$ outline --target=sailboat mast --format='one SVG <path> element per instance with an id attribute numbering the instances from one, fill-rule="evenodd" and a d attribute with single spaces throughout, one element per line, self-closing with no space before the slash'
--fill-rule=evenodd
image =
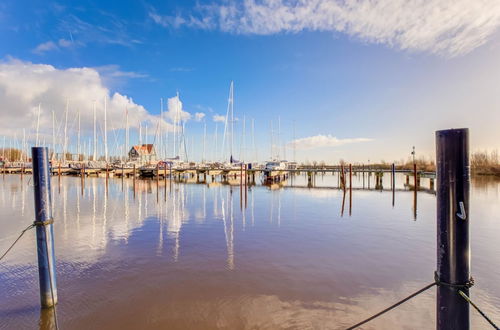
<path id="1" fill-rule="evenodd" d="M 163 149 L 163 136 L 162 132 L 163 120 L 163 98 L 160 98 L 160 112 L 159 131 L 159 140 L 158 155 L 160 158 L 164 158 L 162 157 Z"/>
<path id="2" fill-rule="evenodd" d="M 25 161 L 25 159 L 24 155 L 26 154 L 26 158 L 27 156 L 27 152 L 26 139 L 26 135 L 25 128 L 23 128 L 23 139 L 21 153 L 21 160 L 24 161 Z"/>
<path id="3" fill-rule="evenodd" d="M 295 120 L 293 123 L 293 161 L 296 162 L 296 131 Z"/>
<path id="4" fill-rule="evenodd" d="M 127 152 L 128 154 L 129 146 L 129 129 L 128 112 L 128 108 L 126 108 L 126 122 L 125 139 L 125 153 L 124 157 L 127 158 L 126 155 Z"/>
<path id="5" fill-rule="evenodd" d="M 52 111 L 52 146 L 53 150 L 52 159 L 53 161 L 56 157 L 56 145 L 55 128 L 55 114 L 53 109 Z"/>
<path id="6" fill-rule="evenodd" d="M 230 111 L 231 119 L 230 123 L 231 127 L 231 135 L 230 150 L 231 160 L 233 156 L 233 146 L 234 140 L 233 142 L 234 130 L 234 120 L 233 97 L 233 81 L 231 81 L 230 92 Z"/>
<path id="7" fill-rule="evenodd" d="M 139 144 L 141 147 L 142 143 L 142 123 L 139 123 Z"/>
<path id="8" fill-rule="evenodd" d="M 78 127 L 77 144 L 77 153 L 78 161 L 80 161 L 80 143 L 81 131 L 80 133 L 81 126 L 80 109 L 78 109 Z M 83 157 L 82 158 L 83 160 Z"/>
<path id="9" fill-rule="evenodd" d="M 105 158 L 106 164 L 108 161 L 108 153 L 107 134 L 107 96 L 105 96 L 104 99 L 104 142 L 105 154 Z"/>
<path id="10" fill-rule="evenodd" d="M 93 130 L 93 161 L 96 161 L 97 159 L 97 127 L 96 108 L 96 102 L 94 99 L 93 106 L 93 119 L 94 123 Z"/>
<path id="11" fill-rule="evenodd" d="M 36 134 L 36 145 L 38 148 L 39 142 L 39 129 L 40 115 L 41 109 L 41 105 L 39 102 L 37 116 Z"/>
<path id="12" fill-rule="evenodd" d="M 204 131 L 203 144 L 203 148 L 202 163 L 206 162 L 205 161 L 205 155 L 206 139 L 206 120 L 204 123 Z"/>
<path id="13" fill-rule="evenodd" d="M 67 148 L 67 140 L 68 142 L 67 133 L 67 129 L 68 113 L 69 101 L 68 99 L 66 103 L 65 114 L 65 121 L 64 132 L 63 151 L 63 161 L 64 163 L 67 159 L 66 160 Z"/>
<path id="14" fill-rule="evenodd" d="M 245 159 L 246 140 L 246 118 L 244 114 L 243 119 L 243 124 L 242 143 L 241 160 L 242 161 L 246 160 Z"/>
<path id="15" fill-rule="evenodd" d="M 254 153 L 254 161 L 257 162 L 257 152 L 255 143 L 254 126 L 254 120 L 252 117 L 251 127 L 252 133 L 251 131 L 252 137 L 252 146 Z"/>
<path id="16" fill-rule="evenodd" d="M 174 122 L 174 148 L 173 146 L 174 155 L 172 156 L 176 157 L 177 155 L 177 142 L 178 136 L 177 138 L 178 132 L 178 126 L 177 128 L 178 123 L 179 109 L 179 94 L 177 90 L 175 107 Z"/>
<path id="17" fill-rule="evenodd" d="M 278 116 L 278 127 L 277 144 L 277 156 L 278 160 L 281 160 L 280 153 L 281 146 L 280 135 L 280 116 Z"/>

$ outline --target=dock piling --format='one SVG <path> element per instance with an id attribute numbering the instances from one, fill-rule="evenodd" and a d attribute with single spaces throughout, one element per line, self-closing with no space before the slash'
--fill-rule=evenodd
<path id="1" fill-rule="evenodd" d="M 57 292 L 54 245 L 52 207 L 51 200 L 50 177 L 50 169 L 48 157 L 48 149 L 45 147 L 32 147 L 32 163 L 34 190 L 35 214 L 36 237 L 40 291 L 40 297 L 42 308 L 46 308 L 53 307 L 57 302 Z"/>
<path id="2" fill-rule="evenodd" d="M 442 283 L 437 289 L 437 320 L 436 329 L 441 330 L 468 330 L 470 326 L 469 303 L 458 294 L 457 286 L 469 297 L 468 283 L 471 281 L 470 272 L 469 207 L 470 175 L 469 170 L 469 138 L 468 129 L 451 129 L 436 132 L 437 213 L 437 280 Z"/>

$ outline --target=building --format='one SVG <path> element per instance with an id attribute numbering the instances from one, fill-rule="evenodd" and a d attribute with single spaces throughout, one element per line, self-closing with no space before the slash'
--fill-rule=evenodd
<path id="1" fill-rule="evenodd" d="M 128 154 L 129 161 L 134 161 L 145 163 L 150 163 L 155 162 L 157 161 L 156 152 L 153 144 L 144 144 L 140 145 L 136 145 L 131 148 Z"/>

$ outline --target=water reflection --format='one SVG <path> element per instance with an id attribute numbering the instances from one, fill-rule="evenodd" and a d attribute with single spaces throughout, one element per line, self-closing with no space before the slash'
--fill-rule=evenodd
<path id="1" fill-rule="evenodd" d="M 426 191 L 414 192 L 405 187 L 405 176 L 397 177 L 395 186 L 389 176 L 382 177 L 384 189 L 375 191 L 362 188 L 368 174 L 352 176 L 352 184 L 341 190 L 339 175 L 318 175 L 312 182 L 317 186 L 309 189 L 306 175 L 295 176 L 274 186 L 228 185 L 215 182 L 192 184 L 166 180 L 109 179 L 107 186 L 104 178 L 53 178 L 54 194 L 56 249 L 61 297 L 58 309 L 62 328 L 81 329 L 85 328 L 128 329 L 146 327 L 153 328 L 342 328 L 406 295 L 431 279 L 435 264 L 435 195 Z M 36 262 L 33 233 L 28 233 L 0 268 L 0 328 L 32 328 L 38 323 L 41 329 L 52 329 L 51 313 L 38 312 Z M 474 276 L 479 283 L 473 294 L 495 319 L 500 315 L 500 262 L 496 256 L 494 243 L 500 232 L 499 185 L 480 181 L 471 198 L 475 206 L 470 219 L 482 219 L 472 223 Z M 0 250 L 4 249 L 21 227 L 33 219 L 32 187 L 13 176 L 6 176 L 0 188 L 0 210 L 6 216 L 1 218 Z M 421 328 L 433 327 L 434 293 L 430 292 L 371 325 L 367 329 L 416 327 Z M 418 195 L 419 222 L 401 221 L 415 219 Z M 473 325 L 481 327 L 481 320 L 473 316 Z M 350 221 L 342 221 L 341 216 L 348 212 Z"/>

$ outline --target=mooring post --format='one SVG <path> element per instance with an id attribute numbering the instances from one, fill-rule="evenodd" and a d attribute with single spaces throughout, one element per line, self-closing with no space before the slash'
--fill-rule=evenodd
<path id="1" fill-rule="evenodd" d="M 418 190 L 417 173 L 417 166 L 415 162 L 413 165 L 414 182 L 414 190 L 416 191 Z"/>
<path id="2" fill-rule="evenodd" d="M 391 170 L 392 175 L 391 179 L 392 197 L 392 205 L 394 208 L 395 202 L 395 165 L 393 162 L 392 167 L 392 172 Z"/>
<path id="3" fill-rule="evenodd" d="M 45 147 L 32 147 L 32 165 L 34 189 L 35 217 L 38 261 L 41 306 L 44 308 L 53 307 L 57 302 L 57 294 L 56 277 L 52 211 L 50 181 L 50 172 L 48 156 L 48 149 Z"/>
<path id="4" fill-rule="evenodd" d="M 451 129 L 436 132 L 437 216 L 437 279 L 444 284 L 437 286 L 437 330 L 466 330 L 470 329 L 469 308 L 468 302 L 459 295 L 457 286 L 466 285 L 470 280 L 470 273 L 469 210 L 469 194 L 470 184 L 469 161 L 469 146 L 468 129 Z M 464 286 L 461 290 L 469 296 L 469 289 Z"/>
<path id="5" fill-rule="evenodd" d="M 351 193 L 352 191 L 352 164 L 349 164 L 349 186 Z"/>

